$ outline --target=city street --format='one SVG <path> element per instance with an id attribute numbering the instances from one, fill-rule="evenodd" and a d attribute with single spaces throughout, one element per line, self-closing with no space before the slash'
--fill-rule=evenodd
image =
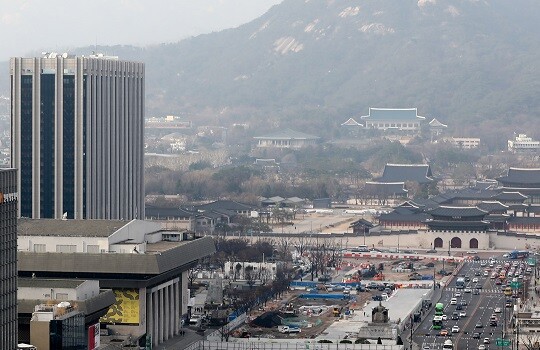
<path id="1" fill-rule="evenodd" d="M 454 277 L 443 291 L 439 302 L 444 304 L 444 313 L 447 317 L 447 321 L 443 321 L 443 328 L 448 331 L 449 337 L 439 335 L 441 331 L 432 329 L 432 323 L 435 311 L 434 306 L 424 318 L 413 334 L 414 348 L 427 349 L 442 349 L 442 345 L 446 339 L 451 339 L 454 345 L 454 349 L 477 349 L 483 342 L 484 338 L 489 338 L 491 343 L 485 348 L 495 348 L 496 339 L 502 337 L 503 331 L 503 324 L 507 324 L 511 308 L 505 308 L 505 302 L 506 298 L 501 290 L 501 287 L 495 284 L 495 279 L 484 276 L 485 267 L 481 266 L 482 261 L 471 261 L 465 263 L 458 276 Z M 469 276 L 471 281 L 467 283 L 472 289 L 477 283 L 471 282 L 475 278 L 479 279 L 478 285 L 482 286 L 477 296 L 472 293 L 465 293 L 463 289 L 456 288 L 456 279 L 461 276 Z M 490 319 L 496 308 L 501 308 L 501 313 L 496 313 L 498 322 L 496 327 L 490 325 Z M 457 304 L 466 303 L 461 310 L 457 310 L 455 305 L 451 305 L 451 300 L 455 296 L 457 300 Z M 451 319 L 453 312 L 466 312 L 466 317 L 460 317 L 456 320 Z M 458 325 L 459 331 L 452 334 L 452 328 Z M 495 265 L 505 263 L 501 260 L 496 260 Z M 473 338 L 473 333 L 479 333 L 477 339 Z M 456 292 L 462 295 L 457 297 Z"/>

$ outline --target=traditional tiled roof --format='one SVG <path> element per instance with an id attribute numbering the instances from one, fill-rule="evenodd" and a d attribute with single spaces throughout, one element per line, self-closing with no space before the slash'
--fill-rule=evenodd
<path id="1" fill-rule="evenodd" d="M 363 127 L 363 124 L 358 123 L 355 119 L 351 118 L 348 119 L 348 120 L 341 124 L 341 126 L 358 126 Z"/>
<path id="2" fill-rule="evenodd" d="M 417 108 L 394 109 L 390 108 L 369 108 L 369 115 L 360 117 L 363 119 L 389 121 L 400 120 L 398 121 L 409 122 L 407 121 L 414 122 L 420 120 L 424 120 L 425 118 L 417 115 Z"/>
<path id="3" fill-rule="evenodd" d="M 435 118 L 434 118 L 429 122 L 429 126 L 433 128 L 446 128 L 447 126 L 447 125 L 442 123 Z"/>
<path id="4" fill-rule="evenodd" d="M 242 211 L 251 210 L 253 207 L 249 205 L 230 200 L 220 200 L 201 205 L 195 206 L 195 209 L 199 211 L 212 210 L 216 209 L 217 210 L 223 209 L 227 210 L 236 211 Z"/>
<path id="5" fill-rule="evenodd" d="M 363 219 L 360 219 L 353 222 L 349 225 L 349 227 L 362 226 L 368 227 L 370 228 L 374 227 L 374 224 L 371 222 L 367 220 Z"/>
<path id="6" fill-rule="evenodd" d="M 492 199 L 502 201 L 517 201 L 522 202 L 526 199 L 528 198 L 528 197 L 518 192 L 501 192 L 491 197 Z"/>
<path id="7" fill-rule="evenodd" d="M 470 217 L 485 216 L 488 212 L 475 207 L 461 207 L 443 206 L 439 206 L 439 207 L 429 211 L 429 215 L 430 214 L 434 216 L 449 217 Z"/>
<path id="8" fill-rule="evenodd" d="M 504 184 L 508 183 L 529 184 L 540 184 L 540 168 L 509 168 L 507 175 L 501 177 L 496 180 Z"/>
<path id="9" fill-rule="evenodd" d="M 404 182 L 394 182 L 390 183 L 384 182 L 366 182 L 365 186 L 362 192 L 364 195 L 384 197 L 395 196 L 406 196 L 408 192 L 404 187 Z"/>
<path id="10" fill-rule="evenodd" d="M 487 213 L 500 212 L 505 212 L 509 207 L 505 205 L 498 201 L 483 201 L 477 205 L 478 208 L 482 210 L 489 212 Z"/>
<path id="11" fill-rule="evenodd" d="M 433 177 L 430 166 L 427 164 L 386 164 L 383 173 L 382 177 L 377 180 L 380 182 L 402 182 L 411 181 L 420 183 L 420 184 L 432 182 L 433 181 Z"/>
<path id="12" fill-rule="evenodd" d="M 513 217 L 509 219 L 509 223 L 520 224 L 540 224 L 540 217 Z"/>
<path id="13" fill-rule="evenodd" d="M 108 237 L 130 222 L 126 220 L 81 220 L 73 219 L 69 220 L 47 219 L 19 219 L 17 229 L 19 235 L 28 236 L 54 236 L 93 237 Z"/>
<path id="14" fill-rule="evenodd" d="M 301 132 L 297 131 L 288 128 L 283 130 L 277 131 L 266 135 L 254 137 L 254 139 L 261 139 L 284 140 L 289 140 L 293 139 L 300 140 L 312 140 L 319 139 L 319 137 Z"/>
<path id="15" fill-rule="evenodd" d="M 540 214 L 540 205 L 529 205 L 531 206 L 527 207 L 527 212 L 532 213 Z"/>
<path id="16" fill-rule="evenodd" d="M 179 208 L 174 208 L 158 207 L 150 205 L 146 205 L 145 210 L 145 214 L 146 218 L 188 218 L 192 217 L 196 215 L 196 213 L 186 210 Z"/>
<path id="17" fill-rule="evenodd" d="M 413 222 L 417 222 L 419 223 L 431 218 L 429 214 L 422 212 L 416 212 L 409 210 L 405 208 L 397 208 L 390 213 L 382 214 L 378 217 L 380 221 L 392 221 Z"/>

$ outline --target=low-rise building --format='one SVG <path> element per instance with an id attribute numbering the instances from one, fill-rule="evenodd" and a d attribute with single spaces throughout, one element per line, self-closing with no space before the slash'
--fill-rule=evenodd
<path id="1" fill-rule="evenodd" d="M 540 147 L 540 141 L 534 140 L 530 137 L 525 134 L 518 134 L 514 140 L 508 140 L 508 151 L 515 153 L 524 152 L 537 151 Z"/>
<path id="2" fill-rule="evenodd" d="M 101 319 L 101 323 L 117 334 L 126 335 L 157 345 L 178 334 L 180 330 L 182 317 L 187 317 L 188 287 L 188 270 L 197 264 L 198 260 L 215 252 L 215 246 L 211 237 L 205 237 L 186 240 L 178 232 L 164 231 L 158 223 L 135 220 L 131 221 L 28 219 L 24 219 L 19 221 L 18 232 L 18 245 L 19 277 L 28 277 L 74 279 L 98 279 L 100 288 L 112 289 L 116 298 L 116 302 Z"/>
<path id="3" fill-rule="evenodd" d="M 290 129 L 284 129 L 286 130 L 278 131 L 265 135 L 254 137 L 257 142 L 257 147 L 285 148 L 300 148 L 315 145 L 319 139 L 319 137 Z"/>
<path id="4" fill-rule="evenodd" d="M 453 145 L 459 148 L 464 149 L 474 149 L 479 147 L 480 145 L 480 138 L 462 137 L 453 137 L 448 140 L 453 144 Z"/>

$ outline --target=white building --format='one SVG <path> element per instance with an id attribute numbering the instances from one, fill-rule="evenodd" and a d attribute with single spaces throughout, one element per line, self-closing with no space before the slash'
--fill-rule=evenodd
<path id="1" fill-rule="evenodd" d="M 480 145 L 480 138 L 476 138 L 458 137 L 452 137 L 450 140 L 451 143 L 457 147 L 461 148 L 462 149 L 471 149 L 478 148 Z"/>
<path id="2" fill-rule="evenodd" d="M 233 262 L 229 261 L 225 262 L 224 271 L 227 277 L 232 280 L 250 280 L 250 279 L 263 284 L 269 281 L 276 279 L 277 267 L 277 263 L 261 262 Z"/>
<path id="3" fill-rule="evenodd" d="M 508 140 L 508 151 L 515 153 L 518 152 L 530 151 L 534 151 L 540 149 L 540 141 L 536 141 L 529 137 L 525 134 L 520 134 L 513 140 Z"/>

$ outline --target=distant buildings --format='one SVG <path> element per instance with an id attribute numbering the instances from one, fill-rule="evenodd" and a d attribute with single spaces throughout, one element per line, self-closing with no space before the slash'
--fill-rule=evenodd
<path id="1" fill-rule="evenodd" d="M 0 169 L 0 280 L 1 289 L 0 294 L 0 349 L 11 350 L 16 350 L 18 339 L 17 332 L 17 229 L 17 170 L 13 169 Z"/>
<path id="2" fill-rule="evenodd" d="M 407 131 L 416 131 L 420 129 L 421 124 L 425 119 L 425 118 L 417 114 L 417 108 L 394 109 L 390 108 L 369 108 L 369 115 L 360 117 L 364 120 L 366 128 L 370 128 L 383 130 L 393 129 Z"/>
<path id="3" fill-rule="evenodd" d="M 455 146 L 462 149 L 474 149 L 479 147 L 480 145 L 480 138 L 475 138 L 457 137 L 453 137 L 449 139 L 450 143 L 451 143 Z"/>
<path id="4" fill-rule="evenodd" d="M 540 141 L 533 140 L 533 139 L 525 134 L 520 134 L 513 140 L 508 140 L 508 151 L 515 153 L 536 151 L 540 149 Z"/>
<path id="5" fill-rule="evenodd" d="M 143 149 L 145 68 L 143 63 L 122 61 L 117 58 L 98 55 L 79 57 L 52 53 L 36 58 L 11 58 L 10 65 L 12 104 L 12 166 L 18 169 L 19 193 L 19 216 L 31 218 L 130 219 L 144 217 Z"/>
<path id="6" fill-rule="evenodd" d="M 319 137 L 296 131 L 290 129 L 286 129 L 281 131 L 277 131 L 266 135 L 254 137 L 257 142 L 257 147 L 284 148 L 300 148 L 314 145 L 318 142 Z"/>

